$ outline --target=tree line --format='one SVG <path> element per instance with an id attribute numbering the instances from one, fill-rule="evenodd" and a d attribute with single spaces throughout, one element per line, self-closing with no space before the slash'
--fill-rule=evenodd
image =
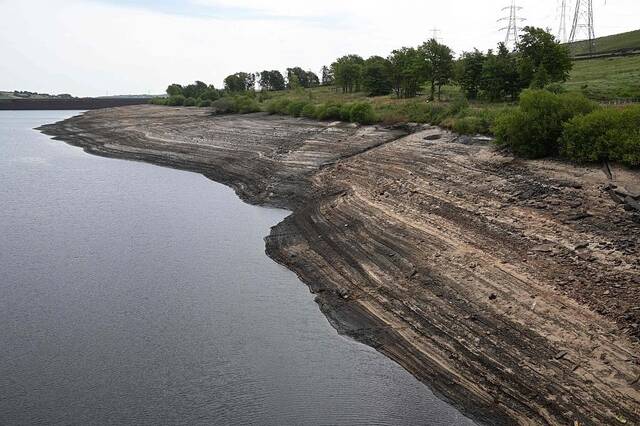
<path id="1" fill-rule="evenodd" d="M 373 56 L 366 59 L 356 54 L 345 55 L 337 59 L 329 66 L 323 66 L 319 76 L 298 66 L 286 69 L 286 76 L 277 70 L 265 70 L 257 73 L 239 72 L 226 76 L 222 91 L 199 81 L 186 86 L 171 84 L 166 93 L 171 97 L 209 101 L 213 101 L 227 94 L 235 95 L 255 91 L 256 87 L 263 91 L 279 91 L 287 89 L 311 88 L 323 85 L 330 85 L 345 93 L 364 92 L 371 96 L 394 95 L 398 98 L 412 98 L 426 92 L 431 100 L 440 99 L 443 86 L 453 83 L 459 85 L 467 98 L 494 101 L 517 99 L 521 91 L 527 88 L 542 88 L 552 83 L 566 81 L 571 67 L 571 62 L 568 50 L 558 42 L 552 34 L 540 28 L 525 27 L 515 49 L 511 51 L 501 42 L 496 50 L 463 52 L 459 59 L 455 59 L 453 49 L 433 39 L 429 40 L 416 47 L 403 47 L 392 51 L 387 57 Z"/>

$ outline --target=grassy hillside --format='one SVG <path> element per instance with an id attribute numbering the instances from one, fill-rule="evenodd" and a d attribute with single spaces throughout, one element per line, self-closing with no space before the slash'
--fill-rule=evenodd
<path id="1" fill-rule="evenodd" d="M 602 53 L 613 52 L 623 50 L 627 50 L 640 49 L 640 30 L 624 33 L 599 38 L 595 39 L 593 53 Z M 589 41 L 581 41 L 569 44 L 568 45 L 573 56 L 589 55 Z"/>
<path id="2" fill-rule="evenodd" d="M 640 99 L 640 55 L 634 56 L 603 58 L 575 61 L 569 80 L 565 85 L 569 90 L 581 91 L 590 98 L 604 101 L 612 99 Z"/>

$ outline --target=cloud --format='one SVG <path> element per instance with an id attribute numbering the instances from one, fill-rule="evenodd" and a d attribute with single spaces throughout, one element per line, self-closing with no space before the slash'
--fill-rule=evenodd
<path id="1" fill-rule="evenodd" d="M 220 85 L 225 76 L 236 71 L 282 70 L 295 65 L 316 71 L 342 54 L 357 53 L 365 57 L 374 54 L 387 55 L 392 49 L 403 46 L 414 46 L 429 38 L 433 27 L 439 28 L 442 39 L 459 53 L 476 47 L 486 49 L 494 46 L 503 36 L 496 30 L 502 0 L 470 1 L 466 0 L 432 1 L 395 0 L 391 2 L 376 2 L 360 0 L 327 0 L 309 3 L 287 0 L 0 0 L 0 11 L 5 18 L 0 29 L 0 40 L 6 60 L 0 61 L 0 90 L 22 89 L 44 92 L 66 92 L 78 95 L 94 95 L 136 93 L 161 93 L 170 82 L 188 82 L 198 79 Z M 617 0 L 616 8 L 597 6 L 596 29 L 599 34 L 635 28 L 640 5 L 636 0 Z M 521 0 L 529 24 L 555 28 L 555 8 L 541 9 L 537 0 Z"/>

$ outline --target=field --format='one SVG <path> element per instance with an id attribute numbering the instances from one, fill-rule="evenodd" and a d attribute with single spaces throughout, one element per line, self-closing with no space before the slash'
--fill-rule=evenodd
<path id="1" fill-rule="evenodd" d="M 590 98 L 601 101 L 624 99 L 640 101 L 640 55 L 634 56 L 603 58 L 575 61 L 569 80 L 564 86 L 569 90 L 581 91 Z"/>
<path id="2" fill-rule="evenodd" d="M 591 53 L 595 54 L 629 50 L 633 50 L 640 49 L 640 30 L 603 37 L 595 39 L 594 47 L 592 52 L 589 51 L 589 41 L 580 41 L 568 45 L 573 56 L 587 55 Z"/>

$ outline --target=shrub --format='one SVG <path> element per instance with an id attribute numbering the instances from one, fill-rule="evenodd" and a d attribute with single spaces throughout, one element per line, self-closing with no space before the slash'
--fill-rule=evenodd
<path id="1" fill-rule="evenodd" d="M 150 99 L 149 103 L 153 105 L 167 105 L 167 98 L 160 97 L 156 97 L 151 99 Z"/>
<path id="2" fill-rule="evenodd" d="M 427 103 L 423 101 L 414 101 L 405 104 L 402 110 L 403 115 L 405 115 L 409 121 L 419 123 L 440 124 L 446 113 L 445 109 L 442 105 L 433 103 Z"/>
<path id="3" fill-rule="evenodd" d="M 353 104 L 350 110 L 350 121 L 355 123 L 366 124 L 371 124 L 375 121 L 376 117 L 372 107 L 370 103 L 366 102 L 358 102 Z"/>
<path id="4" fill-rule="evenodd" d="M 306 101 L 296 100 L 289 103 L 287 109 L 287 113 L 295 117 L 299 117 L 301 115 L 302 111 L 307 104 L 308 104 Z"/>
<path id="5" fill-rule="evenodd" d="M 454 116 L 462 113 L 469 108 L 469 104 L 468 100 L 464 97 L 459 97 L 451 102 L 447 108 L 446 113 L 449 116 Z"/>
<path id="6" fill-rule="evenodd" d="M 567 91 L 564 85 L 560 83 L 550 83 L 544 87 L 544 89 L 550 92 L 555 94 L 559 94 L 566 93 Z"/>
<path id="7" fill-rule="evenodd" d="M 223 114 L 234 113 L 238 112 L 236 104 L 233 99 L 227 97 L 223 97 L 215 101 L 210 105 L 214 108 L 215 113 L 219 114 Z"/>
<path id="8" fill-rule="evenodd" d="M 497 117 L 493 129 L 496 136 L 496 143 L 501 146 L 509 147 L 516 155 L 532 158 L 537 158 L 558 154 L 559 148 L 559 139 L 562 134 L 562 124 L 577 115 L 589 113 L 595 109 L 596 105 L 580 94 L 568 94 L 556 95 L 546 90 L 527 90 L 522 93 L 518 109 L 507 111 Z"/>
<path id="9" fill-rule="evenodd" d="M 211 101 L 208 99 L 201 99 L 197 102 L 197 106 L 200 107 L 210 107 L 211 105 Z"/>
<path id="10" fill-rule="evenodd" d="M 452 130 L 456 133 L 466 135 L 470 135 L 488 133 L 488 129 L 486 124 L 481 117 L 473 116 L 468 116 L 466 117 L 453 119 L 451 126 Z"/>
<path id="11" fill-rule="evenodd" d="M 312 104 L 309 103 L 304 106 L 301 112 L 301 116 L 308 118 L 315 118 L 316 116 L 316 107 Z"/>
<path id="12" fill-rule="evenodd" d="M 256 99 L 250 96 L 239 96 L 234 99 L 235 107 L 235 111 L 241 114 L 245 114 L 250 113 L 262 111 L 261 110 L 260 106 Z"/>
<path id="13" fill-rule="evenodd" d="M 191 106 L 195 106 L 196 104 L 196 100 L 194 98 L 188 97 L 190 98 L 186 98 L 184 102 L 184 106 L 188 106 L 187 107 Z"/>
<path id="14" fill-rule="evenodd" d="M 353 105 L 354 104 L 348 103 L 347 104 L 343 104 L 340 108 L 340 120 L 345 121 L 350 121 L 351 119 L 351 109 Z"/>
<path id="15" fill-rule="evenodd" d="M 283 114 L 283 115 L 288 113 L 288 106 L 291 101 L 285 98 L 278 99 L 274 99 L 267 102 L 266 107 L 266 111 L 270 114 Z"/>
<path id="16" fill-rule="evenodd" d="M 167 99 L 166 104 L 170 106 L 180 106 L 184 105 L 185 99 L 186 98 L 182 95 L 175 95 L 168 98 Z"/>
<path id="17" fill-rule="evenodd" d="M 618 161 L 630 166 L 640 166 L 640 106 L 634 106 L 623 109 L 601 109 L 582 116 L 577 116 L 565 123 L 561 144 L 561 154 L 570 159 L 580 162 L 591 162 L 607 160 Z"/>

